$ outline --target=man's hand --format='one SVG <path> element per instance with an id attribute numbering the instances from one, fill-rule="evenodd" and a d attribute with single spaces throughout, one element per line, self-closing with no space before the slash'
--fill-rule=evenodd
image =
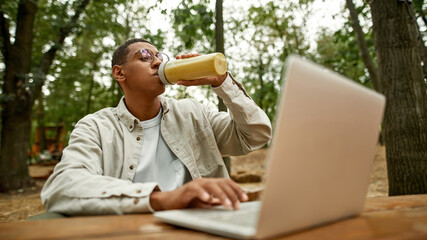
<path id="1" fill-rule="evenodd" d="M 198 178 L 180 187 L 173 191 L 167 192 L 153 191 L 150 196 L 150 204 L 153 209 L 157 211 L 162 210 L 166 210 L 188 208 L 208 208 L 215 205 L 222 205 L 227 208 L 239 209 L 240 201 L 244 202 L 248 200 L 248 196 L 243 191 L 237 183 L 229 179 L 221 178 Z"/>
<path id="2" fill-rule="evenodd" d="M 178 81 L 177 83 L 178 85 L 189 86 L 212 85 L 210 86 L 214 87 L 218 87 L 223 83 L 227 76 L 227 73 L 223 74 L 225 75 L 220 75 L 203 78 L 192 80 Z M 175 59 L 184 59 L 199 56 L 201 55 L 197 53 L 194 53 L 190 54 L 177 55 Z"/>

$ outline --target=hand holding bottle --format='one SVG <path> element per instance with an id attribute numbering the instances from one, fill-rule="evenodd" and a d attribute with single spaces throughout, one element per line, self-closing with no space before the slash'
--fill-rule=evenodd
<path id="1" fill-rule="evenodd" d="M 176 60 L 162 63 L 159 69 L 159 76 L 164 84 L 175 84 L 189 86 L 210 85 L 214 87 L 220 86 L 226 78 L 227 74 L 226 72 L 227 68 L 225 57 L 222 53 L 214 53 L 205 55 L 201 55 L 196 53 L 186 54 L 176 56 Z"/>

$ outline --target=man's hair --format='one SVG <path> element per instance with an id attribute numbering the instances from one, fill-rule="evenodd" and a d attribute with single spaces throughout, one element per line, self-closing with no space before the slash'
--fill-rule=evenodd
<path id="1" fill-rule="evenodd" d="M 111 67 L 114 67 L 114 65 L 118 65 L 121 64 L 126 61 L 126 57 L 130 50 L 129 50 L 128 46 L 134 43 L 139 42 L 143 42 L 148 43 L 154 46 L 150 41 L 140 38 L 133 38 L 135 39 L 130 39 L 125 42 L 117 48 L 116 49 L 113 54 L 111 65 Z"/>

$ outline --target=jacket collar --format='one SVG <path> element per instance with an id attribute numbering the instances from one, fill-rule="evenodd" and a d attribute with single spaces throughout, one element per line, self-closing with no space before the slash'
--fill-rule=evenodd
<path id="1" fill-rule="evenodd" d="M 120 121 L 125 125 L 127 129 L 131 132 L 136 128 L 139 126 L 139 119 L 138 119 L 130 113 L 126 106 L 125 101 L 125 97 L 122 97 L 119 103 L 115 109 L 117 115 Z M 163 116 L 169 112 L 168 103 L 167 98 L 163 97 L 164 96 L 159 96 L 163 110 Z"/>
<path id="2" fill-rule="evenodd" d="M 160 102 L 161 100 L 161 105 L 163 109 L 163 116 L 169 112 L 169 109 L 168 98 L 161 96 L 159 96 Z"/>

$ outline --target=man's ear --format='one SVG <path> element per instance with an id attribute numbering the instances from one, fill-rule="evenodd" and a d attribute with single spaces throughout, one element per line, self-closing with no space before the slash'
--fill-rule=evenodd
<path id="1" fill-rule="evenodd" d="M 125 81 L 125 71 L 122 66 L 116 65 L 114 65 L 112 71 L 113 76 L 116 80 L 116 81 L 120 83 Z"/>

